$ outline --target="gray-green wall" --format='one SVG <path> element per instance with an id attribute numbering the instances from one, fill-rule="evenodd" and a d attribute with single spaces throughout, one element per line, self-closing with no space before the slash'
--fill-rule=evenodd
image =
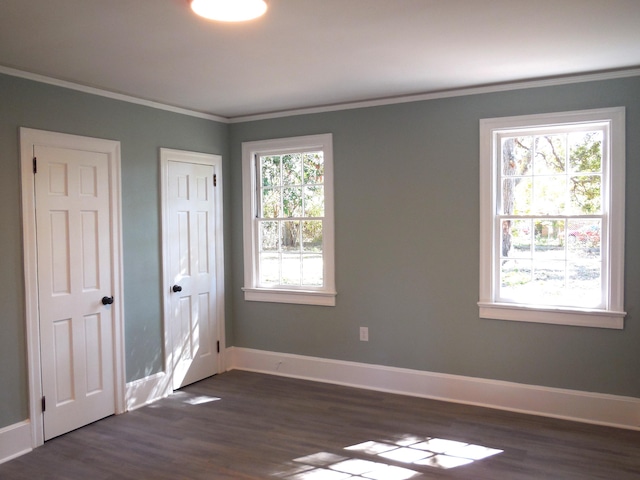
<path id="1" fill-rule="evenodd" d="M 28 418 L 28 402 L 24 305 L 24 287 L 19 160 L 19 126 L 121 141 L 125 316 L 126 377 L 128 382 L 162 370 L 162 325 L 160 216 L 159 201 L 159 147 L 166 147 L 223 155 L 223 175 L 229 171 L 228 154 L 228 125 L 221 123 L 137 105 L 4 75 L 0 75 L 0 268 L 3 277 L 0 292 L 0 428 Z M 225 230 L 230 231 L 228 218 Z"/>
<path id="2" fill-rule="evenodd" d="M 640 214 L 640 77 L 477 95 L 242 123 L 230 126 L 233 245 L 241 245 L 241 141 L 332 132 L 334 145 L 337 306 L 333 308 L 245 302 L 242 295 L 243 261 L 241 249 L 232 251 L 235 346 L 539 385 L 640 397 Z M 477 306 L 479 269 L 479 119 L 484 118 L 625 105 L 627 117 L 626 262 L 626 309 L 629 313 L 622 331 L 479 319 Z M 359 326 L 369 326 L 370 342 L 359 342 Z"/>
<path id="3" fill-rule="evenodd" d="M 128 382 L 161 370 L 161 303 L 158 166 L 158 147 L 169 147 L 224 155 L 225 270 L 227 345 L 557 387 L 640 397 L 640 325 L 638 319 L 640 283 L 640 188 L 640 77 L 459 97 L 227 125 L 91 95 L 0 74 L 0 268 L 4 281 L 0 293 L 0 429 L 28 417 L 18 138 L 19 126 L 119 140 L 122 146 L 122 163 L 126 357 Z M 478 135 L 480 118 L 605 107 L 627 107 L 627 166 L 625 291 L 627 316 L 625 329 L 621 331 L 485 320 L 478 317 Z M 337 307 L 323 307 L 244 302 L 241 290 L 243 280 L 241 171 L 241 141 L 330 132 L 334 135 Z M 370 327 L 370 342 L 358 341 L 358 327 Z"/>

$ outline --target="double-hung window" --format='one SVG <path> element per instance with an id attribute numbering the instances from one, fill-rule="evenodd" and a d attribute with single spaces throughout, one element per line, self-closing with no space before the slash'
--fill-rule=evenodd
<path id="1" fill-rule="evenodd" d="M 334 258 L 332 135 L 324 134 L 243 143 L 243 190 L 245 286 L 245 300 L 335 306 Z"/>
<path id="2" fill-rule="evenodd" d="M 624 210 L 625 165 L 624 108 L 607 109 L 480 120 L 480 187 L 480 316 L 484 318 L 615 328 L 623 328 Z"/>

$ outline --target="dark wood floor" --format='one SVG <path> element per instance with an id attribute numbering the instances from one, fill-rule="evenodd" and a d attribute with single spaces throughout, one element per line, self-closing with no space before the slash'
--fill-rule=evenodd
<path id="1" fill-rule="evenodd" d="M 90 480 L 125 479 L 285 479 L 289 480 L 344 479 L 463 479 L 467 480 L 572 479 L 640 480 L 640 432 L 596 426 L 285 378 L 238 371 L 232 371 L 200 382 L 150 406 L 118 416 L 114 416 L 52 440 L 34 451 L 0 466 L 0 479 L 85 479 Z"/>

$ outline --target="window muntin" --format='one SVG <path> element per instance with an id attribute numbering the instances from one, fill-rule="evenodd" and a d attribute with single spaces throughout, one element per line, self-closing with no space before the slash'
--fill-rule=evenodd
<path id="1" fill-rule="evenodd" d="M 332 135 L 326 134 L 243 143 L 243 192 L 244 214 L 245 300 L 323 305 L 335 305 L 333 210 L 333 180 Z"/>
<path id="2" fill-rule="evenodd" d="M 624 213 L 624 108 L 605 109 L 481 120 L 480 191 L 480 317 L 487 318 L 617 328 L 623 327 Z"/>

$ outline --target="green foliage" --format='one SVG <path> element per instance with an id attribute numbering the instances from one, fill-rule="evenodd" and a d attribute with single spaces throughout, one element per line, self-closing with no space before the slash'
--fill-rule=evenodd
<path id="1" fill-rule="evenodd" d="M 571 144 L 569 163 L 572 171 L 577 172 L 587 172 L 598 173 L 601 171 L 602 151 L 602 131 L 573 134 L 568 137 Z"/>
<path id="2" fill-rule="evenodd" d="M 503 138 L 502 147 L 502 210 L 505 215 L 516 214 L 596 214 L 600 212 L 602 148 L 602 132 L 598 131 Z M 568 191 L 563 187 L 566 183 Z"/>
<path id="3" fill-rule="evenodd" d="M 599 213 L 601 208 L 601 179 L 600 175 L 602 164 L 602 131 L 583 133 L 577 139 L 575 134 L 569 137 L 574 142 L 570 151 L 569 163 L 572 171 L 580 175 L 570 176 L 571 186 L 570 191 L 571 201 L 582 213 L 589 214 Z"/>

